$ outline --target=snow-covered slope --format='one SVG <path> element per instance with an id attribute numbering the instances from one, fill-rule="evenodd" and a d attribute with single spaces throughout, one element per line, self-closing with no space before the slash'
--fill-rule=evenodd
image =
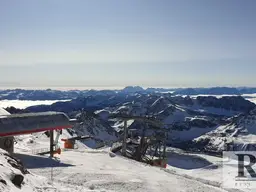
<path id="1" fill-rule="evenodd" d="M 95 114 L 98 115 L 101 120 L 107 121 L 111 113 L 109 110 L 104 109 L 102 110 L 95 111 Z"/>
<path id="2" fill-rule="evenodd" d="M 133 116 L 149 116 L 158 120 L 164 123 L 166 127 L 170 130 L 169 135 L 169 143 L 175 142 L 175 144 L 186 141 L 190 141 L 197 138 L 215 131 L 215 129 L 220 130 L 224 125 L 228 125 L 231 121 L 230 118 L 247 112 L 253 109 L 256 105 L 246 100 L 239 96 L 231 97 L 225 97 L 217 98 L 208 96 L 206 97 L 199 97 L 193 98 L 189 97 L 175 96 L 171 94 L 155 93 L 148 93 L 135 92 L 131 93 L 116 93 L 113 95 L 103 94 L 105 95 L 91 95 L 84 97 L 80 97 L 70 102 L 57 103 L 42 109 L 49 109 L 54 110 L 56 106 L 58 110 L 64 110 L 68 113 L 73 113 L 83 108 L 87 111 L 89 111 L 94 115 L 89 115 L 84 122 L 76 127 L 75 135 L 87 135 L 89 134 L 105 142 L 113 142 L 118 136 L 116 131 L 120 131 L 122 133 L 124 122 L 120 121 L 120 119 L 112 119 L 109 122 L 109 116 L 113 114 L 125 114 Z M 133 128 L 136 128 L 132 121 L 129 125 L 133 124 Z M 214 142 L 220 139 L 218 136 Z M 139 126 L 137 129 L 141 128 L 143 126 Z"/>
<path id="3" fill-rule="evenodd" d="M 168 164 L 166 171 L 172 174 L 175 174 L 187 178 L 191 179 L 217 187 L 222 187 L 224 182 L 222 175 L 224 170 L 223 167 L 223 159 L 220 157 L 213 156 L 200 153 L 189 153 L 185 151 L 175 148 L 167 148 Z M 245 188 L 240 190 L 230 189 L 225 189 L 225 191 L 230 192 L 236 192 L 234 191 L 242 192 L 240 191 L 249 192 L 254 192 L 256 188 Z M 235 166 L 232 168 L 235 173 L 237 168 Z"/>
<path id="4" fill-rule="evenodd" d="M 181 142 L 195 139 L 196 138 L 215 129 L 219 124 L 225 123 L 225 118 L 231 117 L 234 114 L 239 114 L 241 111 L 235 111 L 229 110 L 222 108 L 216 108 L 219 106 L 212 104 L 211 108 L 209 103 L 205 106 L 201 105 L 196 99 L 177 97 L 170 97 L 169 95 L 163 96 L 156 96 L 146 95 L 134 98 L 136 99 L 132 102 L 124 103 L 123 105 L 119 106 L 115 109 L 112 108 L 112 113 L 117 114 L 127 114 L 133 116 L 148 116 L 154 117 L 162 122 L 170 129 L 169 140 L 171 142 Z M 123 130 L 123 122 L 118 122 L 112 125 L 117 130 Z M 141 129 L 144 125 L 134 122 L 131 127 L 133 129 Z"/>
<path id="5" fill-rule="evenodd" d="M 209 149 L 217 151 L 227 150 L 255 150 L 256 148 L 256 108 L 255 109 L 250 111 L 249 113 L 240 115 L 232 118 L 230 123 L 226 125 L 220 126 L 214 130 L 194 140 L 194 142 L 198 144 L 202 144 L 203 143 L 206 149 Z"/>
<path id="6" fill-rule="evenodd" d="M 20 150 L 22 147 L 16 150 L 17 155 L 32 174 L 36 174 L 41 176 L 40 183 L 36 182 L 36 177 L 33 178 L 35 182 L 27 185 L 37 192 L 87 192 L 91 191 L 100 192 L 126 192 L 130 191 L 147 192 L 154 192 L 158 191 L 165 192 L 205 192 L 223 192 L 227 191 L 218 186 L 212 185 L 211 182 L 200 181 L 199 179 L 185 176 L 184 172 L 178 172 L 177 169 L 171 169 L 176 165 L 172 163 L 168 170 L 165 171 L 159 168 L 150 166 L 109 153 L 109 148 L 98 150 L 89 149 L 81 145 L 78 149 L 63 151 L 61 155 L 58 155 L 56 159 L 51 159 L 44 156 L 31 155 L 31 151 L 34 146 L 40 144 L 42 148 L 48 146 L 42 137 L 34 138 L 35 142 L 27 146 L 27 150 Z M 23 141 L 21 137 L 19 141 L 16 145 L 18 147 L 23 145 Z M 199 163 L 198 165 L 208 166 L 209 163 Z M 25 142 L 33 135 L 27 135 Z M 194 166 L 194 170 L 200 168 Z"/>
<path id="7" fill-rule="evenodd" d="M 119 192 L 137 191 L 140 192 L 154 192 L 158 191 L 169 192 L 191 191 L 200 192 L 206 191 L 211 192 L 224 191 L 222 189 L 205 184 L 198 181 L 171 174 L 163 171 L 158 168 L 147 166 L 137 162 L 120 157 L 110 157 L 107 151 L 95 151 L 87 150 L 81 153 L 73 151 L 65 152 L 63 154 L 60 158 L 61 162 L 70 164 L 74 166 L 68 168 L 58 169 L 58 171 L 54 172 L 54 181 L 59 184 L 59 188 L 63 188 L 64 186 L 68 189 L 72 189 L 72 191 L 88 191 L 91 189 L 94 191 Z M 34 170 L 38 174 L 43 174 L 48 177 L 50 170 L 46 168 L 43 172 L 40 170 Z"/>
<path id="8" fill-rule="evenodd" d="M 122 102 L 121 97 L 119 103 L 96 111 L 95 114 L 99 116 L 100 119 L 106 122 L 108 121 L 108 117 L 112 114 L 125 114 L 133 116 L 151 116 L 162 122 L 170 129 L 169 140 L 170 143 L 174 142 L 177 143 L 185 141 L 189 141 L 197 138 L 214 130 L 221 125 L 230 123 L 229 122 L 228 118 L 249 111 L 256 105 L 240 97 L 225 97 L 221 98 L 205 97 L 192 98 L 188 97 L 174 96 L 170 94 L 141 94 L 137 93 L 135 94 L 126 96 Z M 108 124 L 118 131 L 122 130 L 124 123 L 117 119 L 115 120 L 111 120 Z M 133 129 L 142 129 L 144 125 L 133 122 L 128 125 Z"/>
<path id="9" fill-rule="evenodd" d="M 47 191 L 47 189 L 51 189 L 52 187 L 47 179 L 47 178 L 30 173 L 19 160 L 15 158 L 2 149 L 0 149 L 0 191 L 3 192 L 36 192 Z"/>
<path id="10" fill-rule="evenodd" d="M 93 113 L 78 113 L 76 116 L 77 120 L 78 118 L 78 123 L 72 128 L 74 129 L 70 129 L 69 132 L 73 136 L 84 136 L 88 135 L 93 137 L 93 139 L 90 139 L 82 142 L 91 148 L 95 148 L 101 146 L 108 145 L 117 140 L 117 133 L 114 129 L 114 128 L 110 126 L 108 122 L 104 120 L 99 116 Z"/>
<path id="11" fill-rule="evenodd" d="M 10 174 L 14 172 L 20 174 L 20 170 L 15 170 L 6 163 L 5 157 L 0 155 L 0 166 L 4 165 L 4 169 L 0 168 L 0 177 L 7 181 L 7 186 L 0 184 L 0 191 L 20 192 L 24 191 L 43 192 L 87 192 L 91 191 L 100 192 L 126 192 L 130 191 L 147 192 L 157 192 L 155 191 L 171 192 L 242 192 L 235 190 L 226 190 L 221 188 L 221 160 L 207 155 L 191 154 L 174 149 L 167 149 L 168 165 L 167 169 L 162 169 L 134 161 L 111 153 L 109 148 L 97 150 L 90 149 L 82 143 L 79 142 L 78 149 L 70 150 L 63 150 L 61 154 L 52 159 L 47 156 L 40 156 L 33 154 L 34 149 L 39 148 L 49 148 L 49 138 L 43 133 L 36 133 L 36 134 L 20 136 L 16 137 L 15 152 L 15 156 L 22 160 L 23 163 L 30 173 L 25 175 L 25 181 L 21 188 L 15 187 L 10 181 Z M 67 130 L 63 130 L 62 138 L 72 137 Z M 60 146 L 64 145 L 60 140 Z M 253 192 L 249 190 L 248 190 L 245 192 Z"/>
<path id="12" fill-rule="evenodd" d="M 0 107 L 0 116 L 3 116 L 11 114 L 5 110 L 4 109 Z"/>

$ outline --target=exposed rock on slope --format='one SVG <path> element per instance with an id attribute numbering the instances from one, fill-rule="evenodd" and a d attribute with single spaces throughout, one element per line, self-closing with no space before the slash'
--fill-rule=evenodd
<path id="1" fill-rule="evenodd" d="M 229 125 L 220 126 L 216 129 L 206 134 L 201 136 L 193 141 L 193 143 L 197 146 L 203 146 L 204 150 L 218 151 L 220 152 L 224 150 L 248 150 L 252 149 L 255 150 L 256 148 L 256 108 L 247 113 L 242 115 L 240 115 L 235 117 L 230 120 L 232 121 Z"/>
<path id="2" fill-rule="evenodd" d="M 95 114 L 93 113 L 87 113 L 83 112 L 77 114 L 76 117 L 80 123 L 76 124 L 72 130 L 71 128 L 71 134 L 73 134 L 77 136 L 82 136 L 89 135 L 93 137 L 94 139 L 87 141 L 83 141 L 86 145 L 92 148 L 98 147 L 98 143 L 101 143 L 101 145 L 105 145 L 106 144 L 111 143 L 117 139 L 117 133 L 108 123 L 108 122 L 101 119 Z"/>
<path id="3" fill-rule="evenodd" d="M 122 131 L 124 123 L 121 119 L 116 119 L 109 121 L 108 117 L 113 114 L 124 114 L 132 116 L 149 116 L 161 121 L 167 126 L 170 131 L 169 137 L 171 142 L 177 143 L 199 139 L 195 143 L 200 141 L 204 135 L 209 134 L 216 131 L 218 136 L 223 129 L 229 129 L 231 121 L 232 123 L 234 121 L 229 118 L 251 111 L 256 105 L 239 96 L 218 98 L 214 97 L 199 97 L 195 98 L 178 96 L 174 96 L 168 93 L 155 93 L 129 92 L 130 89 L 133 90 L 138 88 L 128 88 L 127 93 L 116 93 L 112 95 L 105 94 L 101 95 L 92 95 L 84 97 L 80 97 L 69 102 L 63 103 L 55 103 L 54 105 L 46 107 L 39 107 L 40 110 L 45 109 L 69 112 L 78 111 L 83 108 L 87 111 L 96 112 L 92 116 L 87 114 L 83 123 L 76 127 L 75 131 L 77 135 L 82 135 L 89 134 L 100 140 L 112 141 L 116 139 L 116 131 Z M 216 136 L 213 147 L 221 144 L 215 144 L 219 142 L 226 143 L 221 141 L 222 137 Z M 32 108 L 37 111 L 37 106 Z M 139 125 L 137 126 L 140 128 L 143 126 Z M 213 141 L 208 142 L 213 144 Z"/>
<path id="4" fill-rule="evenodd" d="M 50 187 L 47 183 L 47 179 L 42 177 L 37 176 L 29 173 L 23 165 L 21 161 L 7 153 L 7 152 L 1 149 L 0 150 L 0 191 L 3 192 L 7 191 L 18 192 L 22 191 L 31 192 L 42 191 L 39 189 Z"/>
<path id="5" fill-rule="evenodd" d="M 197 97 L 197 100 L 200 105 L 207 107 L 212 107 L 219 108 L 223 109 L 236 111 L 247 112 L 251 110 L 255 107 L 255 104 L 254 104 L 240 96 L 230 97 L 226 97 L 218 98 L 210 96 L 208 97 Z"/>

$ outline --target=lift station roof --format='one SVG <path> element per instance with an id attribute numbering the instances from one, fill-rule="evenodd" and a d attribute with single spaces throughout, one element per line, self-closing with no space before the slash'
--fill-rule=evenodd
<path id="1" fill-rule="evenodd" d="M 13 114 L 2 114 L 0 117 L 0 137 L 27 134 L 38 132 L 63 129 L 70 128 L 72 127 L 70 123 L 69 118 L 65 113 L 59 112 L 43 112 L 41 113 L 35 113 Z"/>

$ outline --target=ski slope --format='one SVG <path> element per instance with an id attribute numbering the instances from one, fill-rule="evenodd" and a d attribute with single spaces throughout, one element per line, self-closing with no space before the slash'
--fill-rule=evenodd
<path id="1" fill-rule="evenodd" d="M 57 155 L 53 160 L 46 155 L 44 156 L 35 155 L 33 151 L 43 148 L 49 148 L 49 140 L 43 132 L 30 135 L 25 135 L 16 137 L 15 156 L 20 159 L 31 174 L 25 175 L 25 181 L 22 188 L 18 188 L 11 183 L 8 178 L 11 173 L 17 171 L 10 167 L 0 152 L 0 165 L 2 164 L 4 168 L 0 168 L 0 176 L 8 181 L 7 186 L 0 183 L 0 191 L 7 192 L 28 192 L 93 192 L 126 192 L 130 191 L 145 192 L 234 192 L 241 192 L 237 190 L 223 189 L 221 185 L 221 178 L 222 172 L 221 159 L 207 155 L 191 154 L 172 148 L 168 148 L 167 153 L 169 166 L 165 169 L 154 167 L 110 153 L 109 148 L 105 148 L 96 150 L 89 148 L 82 143 L 78 143 L 78 148 L 73 150 L 64 150 L 61 155 Z M 60 138 L 66 138 L 70 136 L 66 130 L 63 130 L 63 134 Z M 243 190 L 247 192 L 253 192 L 253 190 Z"/>
<path id="2" fill-rule="evenodd" d="M 38 134 L 28 135 L 16 138 L 17 143 L 15 146 L 15 155 L 22 160 L 24 164 L 33 175 L 44 178 L 44 179 L 38 181 L 36 177 L 31 178 L 30 182 L 35 183 L 40 183 L 36 186 L 32 185 L 29 191 L 52 192 L 81 192 L 85 191 L 106 192 L 126 192 L 130 191 L 147 192 L 155 192 L 159 191 L 164 192 L 201 192 L 205 191 L 210 192 L 216 192 L 227 191 L 221 188 L 189 178 L 184 177 L 182 171 L 180 176 L 159 168 L 147 165 L 110 153 L 108 148 L 97 150 L 90 149 L 79 142 L 78 149 L 64 151 L 54 159 L 51 159 L 47 156 L 43 156 L 33 155 L 33 150 L 40 147 L 43 148 L 47 148 L 49 144 L 48 139 L 44 134 Z M 24 190 L 17 190 L 14 185 L 14 189 L 9 191 L 26 191 Z M 62 137 L 67 137 L 68 135 L 65 130 Z M 45 183 L 43 186 L 41 182 Z"/>
<path id="3" fill-rule="evenodd" d="M 41 175 L 50 179 L 52 176 L 53 186 L 50 188 L 41 188 L 41 191 L 58 191 L 65 192 L 72 191 L 76 192 L 81 191 L 112 192 L 116 191 L 125 192 L 129 191 L 148 192 L 154 192 L 159 191 L 163 192 L 200 191 L 206 191 L 210 192 L 225 191 L 225 190 L 201 183 L 201 182 L 189 179 L 166 172 L 158 168 L 145 165 L 131 160 L 116 156 L 109 155 L 108 150 L 101 150 L 99 151 L 88 149 L 80 151 L 66 151 L 59 157 L 59 161 L 50 161 L 46 158 L 23 154 L 19 154 L 19 157 L 23 160 L 30 171 L 37 175 Z"/>

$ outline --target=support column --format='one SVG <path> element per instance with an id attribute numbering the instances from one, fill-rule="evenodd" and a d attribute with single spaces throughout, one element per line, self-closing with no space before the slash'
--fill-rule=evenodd
<path id="1" fill-rule="evenodd" d="M 163 153 L 163 157 L 165 160 L 166 156 L 166 148 L 168 136 L 168 133 L 165 133 L 164 135 L 165 137 L 163 143 L 164 141 L 163 146 L 164 144 Z"/>
<path id="2" fill-rule="evenodd" d="M 137 149 L 136 158 L 137 161 L 141 161 L 142 157 L 142 155 L 145 155 L 141 152 L 144 152 L 142 151 L 144 146 L 145 141 L 144 143 L 145 138 L 145 134 L 147 127 L 148 129 L 148 124 L 146 124 L 143 129 L 142 132 L 140 143 Z"/>
<path id="3" fill-rule="evenodd" d="M 9 153 L 13 153 L 14 151 L 14 137 L 12 136 L 8 137 L 0 137 L 0 148 L 1 148 L 9 152 Z"/>
<path id="4" fill-rule="evenodd" d="M 54 153 L 54 132 L 52 129 L 50 132 L 50 157 L 53 157 Z"/>
<path id="5" fill-rule="evenodd" d="M 127 131 L 128 133 L 127 126 L 127 120 L 125 120 L 124 123 L 124 134 L 123 132 L 124 136 L 123 139 L 122 154 L 124 156 L 126 156 L 127 142 L 126 144 L 127 138 Z"/>

